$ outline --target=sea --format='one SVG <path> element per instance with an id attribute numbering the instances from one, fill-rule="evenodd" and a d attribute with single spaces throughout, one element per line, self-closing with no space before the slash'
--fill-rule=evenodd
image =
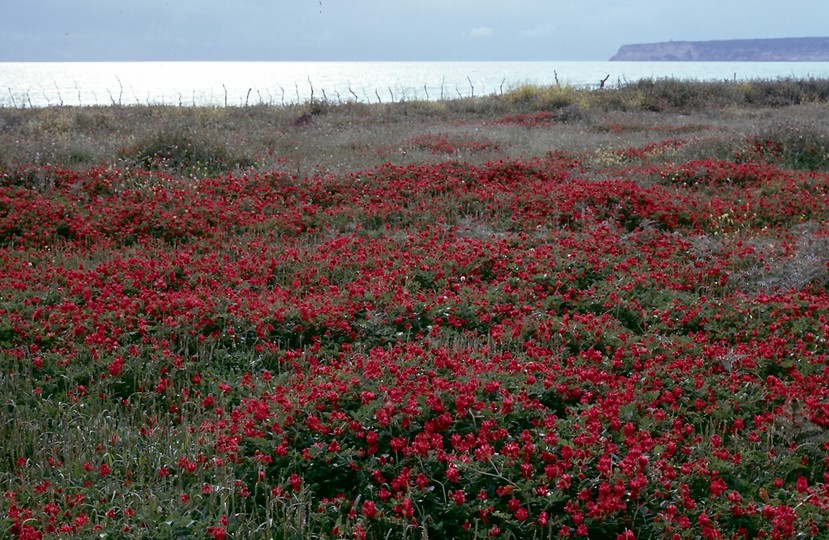
<path id="1" fill-rule="evenodd" d="M 294 105 L 311 101 L 382 103 L 416 100 L 445 100 L 503 93 L 524 85 L 566 85 L 582 88 L 609 88 L 644 79 L 667 79 L 709 81 L 739 81 L 818 78 L 829 78 L 829 62 L 691 62 L 515 61 L 511 62 L 73 62 L 48 63 L 0 62 L 0 107 L 29 107 L 158 104 L 192 106 Z"/>

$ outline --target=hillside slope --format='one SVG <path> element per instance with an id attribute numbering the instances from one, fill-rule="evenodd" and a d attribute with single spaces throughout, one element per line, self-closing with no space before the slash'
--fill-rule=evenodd
<path id="1" fill-rule="evenodd" d="M 829 61 L 829 37 L 816 37 L 812 38 L 791 38 L 702 41 L 675 41 L 655 43 L 622 45 L 616 55 L 610 58 L 611 61 Z"/>

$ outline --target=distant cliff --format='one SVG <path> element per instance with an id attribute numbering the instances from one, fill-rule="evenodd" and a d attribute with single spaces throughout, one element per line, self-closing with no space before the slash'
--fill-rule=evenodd
<path id="1" fill-rule="evenodd" d="M 658 43 L 623 45 L 610 60 L 615 61 L 813 61 L 829 61 L 829 37 L 802 38 L 753 39 L 706 41 L 674 41 Z"/>

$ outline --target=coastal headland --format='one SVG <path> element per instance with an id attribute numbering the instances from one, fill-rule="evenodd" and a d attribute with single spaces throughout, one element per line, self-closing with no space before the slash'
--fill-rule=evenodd
<path id="1" fill-rule="evenodd" d="M 671 41 L 667 42 L 623 45 L 609 61 L 757 61 L 784 62 L 803 61 L 808 62 L 829 61 L 829 37 L 806 37 L 799 38 L 749 39 L 703 41 Z"/>

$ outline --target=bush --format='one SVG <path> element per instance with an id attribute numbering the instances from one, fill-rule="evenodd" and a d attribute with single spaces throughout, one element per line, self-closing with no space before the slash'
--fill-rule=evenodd
<path id="1" fill-rule="evenodd" d="M 572 87 L 524 85 L 504 93 L 501 99 L 507 104 L 522 110 L 553 110 L 562 109 L 579 104 L 582 96 L 580 91 Z"/>
<path id="2" fill-rule="evenodd" d="M 797 170 L 824 170 L 829 169 L 829 130 L 826 126 L 822 126 L 812 123 L 781 123 L 762 130 L 757 136 L 751 139 L 752 145 L 763 157 L 766 161 Z"/>
<path id="3" fill-rule="evenodd" d="M 642 79 L 621 85 L 617 88 L 594 94 L 598 106 L 606 110 L 616 110 L 687 111 L 746 105 L 776 108 L 807 103 L 820 103 L 829 100 L 829 85 L 826 81 L 815 79 L 804 79 L 758 80 L 738 82 L 724 81 L 691 81 L 672 78 Z"/>
<path id="4" fill-rule="evenodd" d="M 829 85 L 826 80 L 816 79 L 796 79 L 790 78 L 773 81 L 767 80 L 758 80 L 743 84 L 741 88 L 743 89 L 745 102 L 754 105 L 773 107 L 796 105 L 804 103 L 825 102 L 829 97 Z"/>
<path id="5" fill-rule="evenodd" d="M 753 159 L 756 155 L 754 147 L 741 137 L 731 136 L 710 136 L 692 140 L 681 148 L 672 158 L 676 160 L 688 161 L 708 159 L 723 160 L 739 160 Z"/>
<path id="6" fill-rule="evenodd" d="M 194 136 L 182 130 L 163 130 L 147 137 L 123 153 L 123 159 L 127 164 L 149 170 L 161 170 L 186 174 L 192 176 L 207 176 L 251 165 L 251 161 L 245 156 L 232 154 L 224 144 Z"/>

